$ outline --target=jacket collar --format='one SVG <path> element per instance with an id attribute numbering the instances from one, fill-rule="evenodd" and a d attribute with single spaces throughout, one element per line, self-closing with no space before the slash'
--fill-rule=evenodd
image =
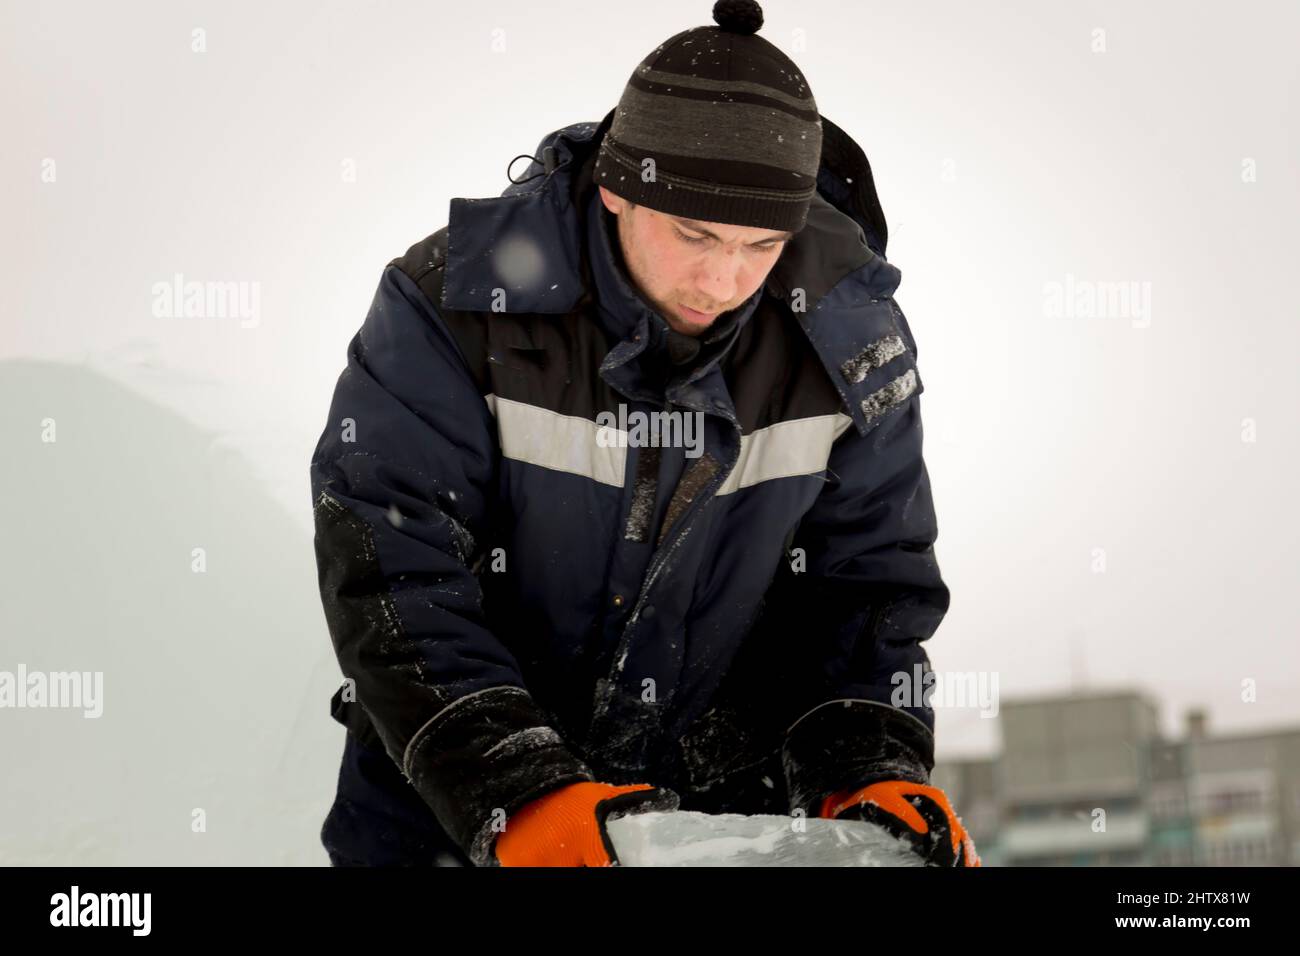
<path id="1" fill-rule="evenodd" d="M 597 189 L 593 188 L 583 200 L 586 204 L 586 234 L 593 289 L 600 318 L 606 329 L 618 340 L 632 339 L 634 343 L 641 343 L 641 349 L 629 350 L 627 359 L 640 354 L 648 363 L 669 365 L 669 338 L 677 338 L 682 345 L 696 344 L 701 354 L 683 363 L 692 369 L 687 380 L 692 381 L 706 373 L 725 353 L 756 309 L 763 290 L 759 289 L 743 304 L 725 315 L 693 343 L 686 342 L 687 337 L 674 332 L 661 315 L 649 306 L 628 275 L 624 259 L 618 245 L 616 217 L 606 209 Z"/>
<path id="2" fill-rule="evenodd" d="M 450 203 L 443 305 L 456 310 L 520 313 L 564 314 L 574 310 L 588 292 L 583 256 L 581 226 L 574 189 L 575 160 L 594 150 L 593 135 L 599 124 L 584 123 L 570 126 L 544 137 L 537 150 L 543 161 L 533 160 L 522 180 L 514 181 L 498 198 L 453 198 Z M 599 126 L 606 128 L 613 118 L 613 110 Z"/>

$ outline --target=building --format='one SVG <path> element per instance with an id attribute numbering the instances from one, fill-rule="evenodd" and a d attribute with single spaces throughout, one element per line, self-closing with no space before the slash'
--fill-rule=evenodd
<path id="1" fill-rule="evenodd" d="M 1139 692 L 1122 692 L 1037 698 L 1001 702 L 1002 749 L 994 758 L 945 762 L 935 767 L 933 782 L 948 792 L 987 865 L 1125 866 L 1130 865 L 1300 865 L 1300 727 L 1211 737 L 1202 711 L 1190 712 L 1182 739 L 1162 740 L 1156 704 Z"/>

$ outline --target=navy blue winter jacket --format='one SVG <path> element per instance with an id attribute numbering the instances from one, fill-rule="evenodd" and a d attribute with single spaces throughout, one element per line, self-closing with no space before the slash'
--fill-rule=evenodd
<path id="1" fill-rule="evenodd" d="M 339 781 L 352 813 L 392 821 L 385 804 L 402 805 L 462 859 L 488 866 L 501 820 L 528 801 L 568 782 L 650 783 L 676 792 L 682 809 L 745 813 L 810 813 L 828 792 L 888 778 L 927 782 L 933 765 L 933 712 L 911 696 L 894 705 L 895 683 L 930 667 L 924 648 L 950 603 L 933 551 L 937 528 L 922 443 L 916 342 L 894 296 L 901 272 L 884 258 L 887 234 L 866 156 L 847 134 L 825 119 L 822 167 L 807 224 L 789 243 L 761 288 L 725 324 L 692 365 L 666 360 L 668 327 L 631 286 L 590 170 L 613 111 L 600 123 L 578 123 L 545 136 L 526 179 L 493 198 L 452 200 L 448 223 L 385 267 L 369 313 L 351 344 L 311 466 L 320 595 L 344 679 L 331 712 L 391 773 L 363 799 L 355 765 L 345 762 Z M 702 445 L 655 447 L 620 442 L 609 415 L 663 411 L 700 412 Z"/>

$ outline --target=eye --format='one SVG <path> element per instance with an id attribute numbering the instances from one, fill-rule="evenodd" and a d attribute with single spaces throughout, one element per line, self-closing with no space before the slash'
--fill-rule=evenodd
<path id="1" fill-rule="evenodd" d="M 762 252 L 767 252 L 780 247 L 785 240 L 779 239 L 775 239 L 753 244 L 749 247 Z M 692 237 L 684 233 L 679 229 L 675 229 L 677 236 L 683 241 L 692 245 L 697 245 L 702 244 L 708 241 L 706 237 Z"/>

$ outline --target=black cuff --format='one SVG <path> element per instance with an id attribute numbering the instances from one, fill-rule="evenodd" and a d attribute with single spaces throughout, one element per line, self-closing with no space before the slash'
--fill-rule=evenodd
<path id="1" fill-rule="evenodd" d="M 444 829 L 476 866 L 496 865 L 492 846 L 499 831 L 493 824 L 509 816 L 526 803 L 568 783 L 595 780 L 589 767 L 571 752 L 525 689 L 509 686 L 491 688 L 460 697 L 442 710 L 418 731 L 406 749 L 402 770 L 433 811 Z"/>
<path id="2" fill-rule="evenodd" d="M 837 790 L 860 787 L 877 781 L 894 779 L 927 784 L 934 765 L 932 733 L 924 723 L 904 710 L 866 699 L 847 699 L 825 702 L 796 721 L 786 732 L 782 755 L 792 814 L 801 809 L 809 816 L 815 816 L 821 800 Z"/>

